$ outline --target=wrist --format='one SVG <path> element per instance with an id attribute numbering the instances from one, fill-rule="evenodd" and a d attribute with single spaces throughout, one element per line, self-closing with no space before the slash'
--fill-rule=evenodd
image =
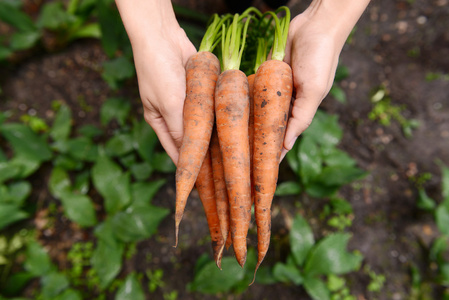
<path id="1" fill-rule="evenodd" d="M 175 15 L 171 1 L 167 0 L 116 0 L 116 4 L 129 38 L 132 44 L 140 43 L 158 36 L 168 36 L 177 32 L 180 28 Z"/>
<path id="2" fill-rule="evenodd" d="M 304 13 L 309 20 L 313 22 L 318 22 L 315 24 L 320 24 L 322 33 L 332 37 L 336 43 L 343 45 L 352 30 L 369 3 L 371 0 L 313 0 L 309 7 L 308 7 Z"/>

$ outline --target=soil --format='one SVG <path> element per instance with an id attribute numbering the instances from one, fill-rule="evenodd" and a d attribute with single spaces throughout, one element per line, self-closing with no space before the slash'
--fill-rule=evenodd
<path id="1" fill-rule="evenodd" d="M 341 103 L 329 96 L 323 102 L 321 108 L 329 113 L 337 114 L 344 133 L 341 147 L 357 161 L 359 167 L 370 173 L 366 178 L 342 189 L 338 194 L 350 202 L 354 211 L 350 248 L 359 250 L 364 256 L 363 264 L 387 278 L 384 286 L 378 294 L 367 291 L 369 276 L 362 271 L 352 273 L 348 278 L 352 293 L 359 299 L 409 299 L 411 288 L 411 265 L 417 265 L 425 275 L 428 268 L 427 253 L 430 243 L 438 234 L 431 217 L 417 208 L 417 185 L 413 179 L 427 172 L 434 175 L 424 185 L 430 196 L 439 200 L 441 177 L 437 159 L 449 167 L 449 80 L 443 77 L 430 81 L 425 78 L 430 73 L 449 74 L 449 2 L 445 0 L 416 0 L 404 1 L 374 0 L 359 21 L 350 41 L 345 45 L 339 62 L 349 69 L 349 76 L 339 84 L 347 94 L 347 104 Z M 106 98 L 117 95 L 130 98 L 137 114 L 142 115 L 136 80 L 131 80 L 118 92 L 111 91 L 100 75 L 101 64 L 106 58 L 98 41 L 87 40 L 75 42 L 59 52 L 35 54 L 0 72 L 1 95 L 0 110 L 11 110 L 16 118 L 25 113 L 33 114 L 46 119 L 52 119 L 51 101 L 62 100 L 70 106 L 74 113 L 74 126 L 99 123 L 99 108 Z M 136 254 L 125 263 L 123 275 L 135 270 L 143 273 L 148 269 L 163 269 L 165 286 L 154 293 L 152 299 L 163 299 L 163 292 L 177 290 L 179 299 L 309 299 L 302 287 L 280 284 L 267 285 L 255 284 L 239 295 L 206 296 L 188 292 L 185 286 L 193 280 L 195 262 L 204 253 L 211 253 L 210 244 L 204 241 L 208 231 L 201 204 L 195 191 L 190 198 L 183 221 L 179 247 L 174 250 L 174 174 L 167 175 L 168 182 L 156 196 L 152 203 L 171 209 L 172 214 L 161 223 L 157 236 L 138 244 Z M 288 234 L 288 222 L 298 210 L 295 201 L 302 204 L 301 212 L 305 214 L 319 236 L 323 235 L 323 227 L 319 227 L 318 217 L 325 200 L 310 199 L 304 196 L 275 198 L 273 210 L 273 244 L 280 244 L 270 250 L 265 264 L 285 259 L 282 242 Z M 419 127 L 413 130 L 413 136 L 406 139 L 399 123 L 393 121 L 389 127 L 367 117 L 374 107 L 369 95 L 381 86 L 386 87 L 393 105 L 402 105 L 405 118 L 419 120 Z M 66 264 L 65 255 L 73 242 L 93 239 L 92 233 L 75 227 L 63 218 L 59 218 L 54 231 L 42 233 L 42 239 L 49 248 L 53 259 L 62 269 Z M 179 0 L 175 2 L 204 13 L 224 12 L 227 6 L 221 1 Z M 32 180 L 35 187 L 32 197 L 37 202 L 51 198 L 45 186 L 48 176 L 35 176 Z M 288 3 L 294 15 L 303 11 L 310 1 L 293 0 Z M 285 160 L 281 166 L 280 180 L 295 179 Z M 248 244 L 255 246 L 254 228 L 252 228 Z M 434 299 L 441 297 L 441 289 L 436 289 Z M 153 259 L 149 262 L 146 258 L 149 253 Z"/>

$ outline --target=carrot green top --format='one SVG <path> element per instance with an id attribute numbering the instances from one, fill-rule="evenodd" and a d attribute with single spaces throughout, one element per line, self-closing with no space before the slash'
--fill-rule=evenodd
<path id="1" fill-rule="evenodd" d="M 243 50 L 245 45 L 246 35 L 248 27 L 251 17 L 251 15 L 247 14 L 245 23 L 243 24 L 239 14 L 235 14 L 232 23 L 227 26 L 224 23 L 222 26 L 222 53 L 223 71 L 235 69 L 238 70 L 240 66 Z"/>
<path id="2" fill-rule="evenodd" d="M 221 29 L 222 31 L 222 25 L 230 16 L 231 15 L 226 15 L 221 18 L 216 14 L 215 13 L 212 17 L 212 21 L 211 22 L 208 26 L 200 45 L 199 50 L 199 52 L 205 51 L 212 52 L 217 44 L 219 43 L 221 34 L 222 34 Z"/>
<path id="3" fill-rule="evenodd" d="M 278 60 L 282 61 L 284 59 L 287 40 L 290 22 L 290 11 L 288 7 L 282 6 L 274 13 L 270 11 L 265 13 L 271 15 L 275 21 L 275 31 L 273 45 L 272 54 L 271 58 L 274 60 Z M 280 21 L 276 14 L 282 10 L 285 11 L 285 15 Z"/>

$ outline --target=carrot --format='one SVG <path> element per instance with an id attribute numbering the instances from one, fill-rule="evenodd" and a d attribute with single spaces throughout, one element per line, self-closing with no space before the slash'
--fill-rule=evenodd
<path id="1" fill-rule="evenodd" d="M 216 82 L 220 71 L 220 63 L 217 57 L 211 52 L 216 44 L 215 40 L 221 28 L 221 21 L 216 14 L 212 23 L 208 28 L 200 46 L 199 52 L 188 59 L 186 66 L 186 97 L 183 110 L 183 121 L 184 133 L 177 166 L 176 175 L 176 201 L 175 224 L 175 248 L 178 243 L 178 237 L 179 227 L 189 195 L 193 188 L 195 183 L 204 159 L 208 150 L 214 121 L 214 95 Z"/>
<path id="2" fill-rule="evenodd" d="M 202 203 L 204 208 L 210 233 L 211 237 L 214 259 L 218 267 L 221 269 L 221 261 L 225 240 L 222 233 L 215 197 L 214 179 L 213 174 L 211 156 L 209 151 L 207 151 L 206 155 L 196 181 L 196 186 Z"/>
<path id="3" fill-rule="evenodd" d="M 251 201 L 254 205 L 254 197 L 255 193 L 254 188 L 254 181 L 252 176 L 253 170 L 253 148 L 254 142 L 253 144 L 254 136 L 254 87 L 255 73 L 253 73 L 246 78 L 248 79 L 250 102 L 249 127 L 248 133 L 250 150 L 251 180 Z M 257 71 L 260 65 L 266 60 L 267 54 L 267 43 L 264 38 L 258 38 L 258 45 L 257 49 L 256 60 L 254 68 L 254 72 L 258 72 Z"/>
<path id="4" fill-rule="evenodd" d="M 218 78 L 215 95 L 215 103 L 216 125 L 222 157 L 229 202 L 232 240 L 235 255 L 239 264 L 243 267 L 246 261 L 247 249 L 246 237 L 248 232 L 251 215 L 250 160 L 248 133 L 249 109 L 249 90 L 247 77 L 239 68 L 246 33 L 250 18 L 249 15 L 243 30 L 238 14 L 236 14 L 232 23 L 229 27 L 222 30 L 222 46 L 224 71 Z"/>
<path id="5" fill-rule="evenodd" d="M 217 133 L 216 128 L 214 128 L 210 144 L 210 151 L 212 164 L 214 185 L 215 191 L 215 197 L 218 216 L 220 224 L 221 232 L 223 235 L 223 239 L 227 241 L 230 228 L 230 220 L 229 205 L 224 172 L 221 152 Z M 227 245 L 226 248 L 228 249 L 230 245 Z"/>
<path id="6" fill-rule="evenodd" d="M 275 15 L 276 31 L 273 44 L 272 59 L 265 62 L 258 68 L 254 83 L 254 123 L 253 174 L 255 193 L 255 216 L 257 228 L 258 248 L 258 259 L 254 276 L 267 253 L 270 241 L 271 229 L 271 206 L 275 191 L 278 177 L 280 158 L 287 121 L 292 94 L 293 83 L 292 78 L 292 71 L 289 65 L 282 61 L 285 54 L 285 47 L 290 19 L 290 14 L 288 8 L 284 7 L 286 14 L 280 25 L 278 19 Z"/>

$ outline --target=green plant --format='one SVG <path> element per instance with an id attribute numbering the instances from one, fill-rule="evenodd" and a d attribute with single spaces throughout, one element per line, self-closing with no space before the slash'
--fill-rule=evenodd
<path id="1" fill-rule="evenodd" d="M 371 269 L 367 264 L 364 268 L 364 272 L 370 277 L 370 281 L 368 285 L 367 290 L 371 292 L 380 292 L 382 289 L 386 280 L 386 276 L 382 274 L 378 274 Z"/>
<path id="2" fill-rule="evenodd" d="M 277 196 L 284 196 L 304 192 L 314 197 L 333 197 L 342 186 L 360 178 L 364 177 L 367 173 L 356 166 L 356 162 L 345 152 L 337 147 L 342 137 L 343 132 L 341 128 L 338 124 L 337 116 L 333 116 L 319 110 L 309 128 L 303 133 L 301 138 L 296 143 L 292 150 L 287 153 L 287 162 L 298 178 L 298 181 L 286 181 L 279 184 L 276 193 Z"/>
<path id="3" fill-rule="evenodd" d="M 161 288 L 165 286 L 165 284 L 162 279 L 163 277 L 163 270 L 161 269 L 157 269 L 153 271 L 149 270 L 146 271 L 146 275 L 149 281 L 148 286 L 148 290 L 152 293 L 159 287 Z"/>
<path id="4" fill-rule="evenodd" d="M 346 103 L 347 101 L 346 94 L 344 90 L 339 86 L 339 82 L 340 82 L 349 76 L 349 72 L 348 68 L 342 65 L 338 65 L 337 67 L 335 76 L 333 84 L 329 92 L 330 95 L 334 98 L 341 103 Z"/>
<path id="5" fill-rule="evenodd" d="M 354 218 L 353 211 L 351 204 L 347 201 L 343 199 L 334 197 L 329 200 L 328 204 L 325 205 L 321 214 L 320 213 L 320 218 L 323 219 L 328 218 L 326 223 L 330 226 L 342 231 L 346 228 L 351 226 L 353 218 Z"/>
<path id="6" fill-rule="evenodd" d="M 309 225 L 305 219 L 298 214 L 295 218 L 289 235 L 290 239 L 290 252 L 285 263 L 281 262 L 276 263 L 273 269 L 273 275 L 276 281 L 288 283 L 292 283 L 296 285 L 303 285 L 305 289 L 312 299 L 318 299 L 320 300 L 331 299 L 331 291 L 322 278 L 324 276 L 342 275 L 359 269 L 362 259 L 361 254 L 355 252 L 351 253 L 346 250 L 350 235 L 345 233 L 336 233 L 330 234 L 318 241 L 316 241 Z M 333 290 L 337 291 L 338 289 L 334 287 Z M 331 277 L 331 280 L 336 278 Z"/>
<path id="7" fill-rule="evenodd" d="M 21 10 L 21 1 L 5 1 L 0 3 L 0 20 L 12 26 L 15 30 L 6 43 L 0 46 L 0 61 L 9 58 L 14 52 L 26 50 L 35 47 L 40 40 L 48 50 L 52 50 L 59 49 L 75 39 L 84 38 L 100 38 L 101 32 L 98 23 L 90 21 L 90 13 L 94 4 L 93 2 L 83 1 L 81 6 L 79 0 L 71 0 L 66 5 L 61 1 L 53 1 L 44 4 L 39 12 L 39 16 L 35 22 L 26 14 Z"/>
<path id="8" fill-rule="evenodd" d="M 393 120 L 399 123 L 402 129 L 404 135 L 409 139 L 412 135 L 412 130 L 419 126 L 419 122 L 414 119 L 408 119 L 403 116 L 402 113 L 405 108 L 404 104 L 401 106 L 392 104 L 387 89 L 384 87 L 379 87 L 373 94 L 371 97 L 371 101 L 374 105 L 372 111 L 368 114 L 369 119 L 374 120 L 378 120 L 381 125 L 386 126 L 390 126 Z"/>
<path id="9" fill-rule="evenodd" d="M 427 294 L 427 290 L 432 288 L 428 286 L 432 284 L 446 288 L 445 297 L 449 297 L 447 290 L 449 286 L 449 262 L 447 259 L 447 254 L 449 250 L 449 172 L 449 168 L 440 161 L 438 161 L 441 171 L 441 199 L 440 203 L 428 196 L 424 188 L 420 187 L 418 190 L 418 195 L 417 206 L 421 209 L 427 211 L 433 215 L 439 234 L 432 242 L 428 250 L 429 255 L 428 260 L 429 265 L 434 265 L 434 268 L 429 267 L 429 272 L 432 276 L 428 282 L 420 277 L 420 271 L 416 266 L 412 267 L 412 274 L 414 279 L 414 283 L 412 291 L 412 296 L 417 297 L 422 294 Z"/>

